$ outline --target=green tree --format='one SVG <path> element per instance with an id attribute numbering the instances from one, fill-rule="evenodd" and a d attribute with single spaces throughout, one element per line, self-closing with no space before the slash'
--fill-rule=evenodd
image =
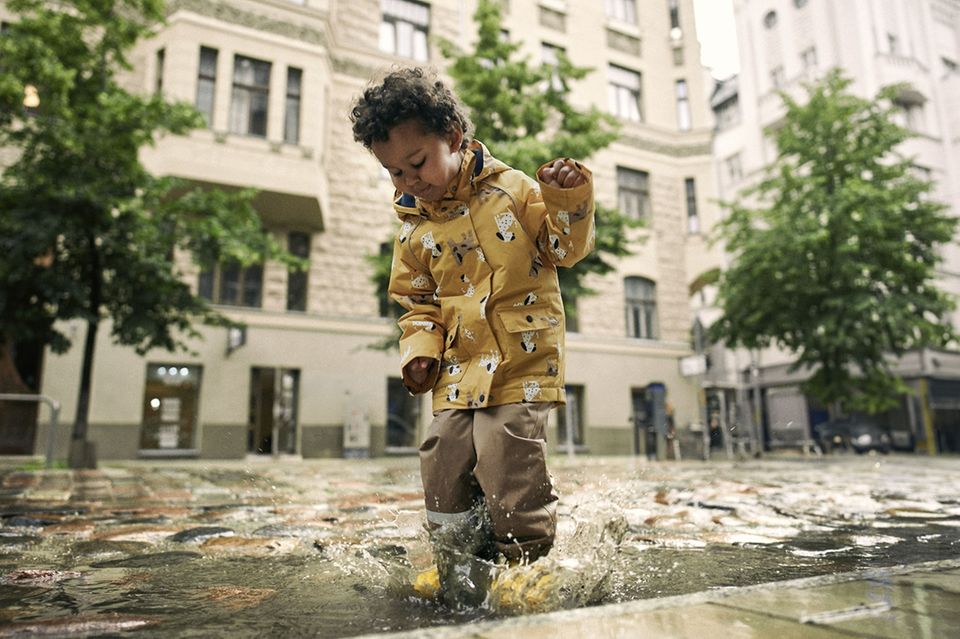
<path id="1" fill-rule="evenodd" d="M 441 51 L 450 63 L 446 70 L 453 80 L 455 92 L 470 112 L 476 138 L 484 142 L 494 156 L 511 166 L 533 176 L 540 165 L 558 157 L 570 157 L 583 160 L 612 143 L 619 136 L 616 119 L 592 107 L 583 111 L 570 104 L 569 95 L 573 83 L 586 77 L 591 69 L 574 66 L 561 51 L 556 65 L 541 64 L 533 65 L 525 58 L 517 57 L 521 45 L 502 38 L 502 14 L 499 1 L 480 0 L 474 18 L 478 28 L 478 38 L 472 50 L 465 51 L 449 40 L 440 40 Z M 604 275 L 614 270 L 611 259 L 629 254 L 626 228 L 640 226 L 640 222 L 630 221 L 616 210 L 597 204 L 597 249 L 571 269 L 558 269 L 567 316 L 576 319 L 576 299 L 595 292 L 584 283 L 587 274 Z M 390 257 L 388 253 L 369 257 L 374 269 L 372 277 L 381 296 L 386 295 L 390 269 Z"/>
<path id="2" fill-rule="evenodd" d="M 176 263 L 177 252 L 187 251 L 206 268 L 223 259 L 248 264 L 274 258 L 298 268 L 303 264 L 287 255 L 264 230 L 251 202 L 252 192 L 227 193 L 198 189 L 173 179 L 152 176 L 139 161 L 139 150 L 165 134 L 184 134 L 203 124 L 202 116 L 189 104 L 168 102 L 160 95 L 136 95 L 121 87 L 117 74 L 129 69 L 128 54 L 139 40 L 151 35 L 164 19 L 164 0 L 8 0 L 7 5 L 18 17 L 0 40 L 0 145 L 16 153 L 0 178 L 0 278 L 5 282 L 0 298 L 0 343 L 8 357 L 10 344 L 28 340 L 49 345 L 54 352 L 66 352 L 72 342 L 58 321 L 82 318 L 87 323 L 77 407 L 71 440 L 70 462 L 73 467 L 96 464 L 86 437 L 95 342 L 101 319 L 110 319 L 113 340 L 143 353 L 152 348 L 186 351 L 189 340 L 200 336 L 191 326 L 197 321 L 219 325 L 232 324 L 191 291 Z"/>
<path id="3" fill-rule="evenodd" d="M 887 87 L 871 101 L 849 93 L 850 80 L 834 69 L 817 85 L 808 86 L 804 104 L 782 95 L 786 108 L 784 125 L 774 133 L 779 154 L 761 182 L 735 203 L 724 205 L 731 211 L 718 233 L 735 259 L 721 278 L 718 303 L 724 314 L 712 328 L 712 338 L 752 349 L 774 345 L 797 356 L 792 370 L 811 369 L 805 389 L 835 412 L 837 408 L 876 412 L 894 406 L 907 387 L 892 372 L 888 358 L 916 348 L 946 345 L 957 338 L 947 317 L 954 304 L 934 283 L 936 265 L 942 260 L 937 247 L 952 239 L 957 222 L 944 213 L 945 206 L 930 199 L 931 182 L 918 178 L 910 160 L 897 152 L 910 133 L 895 123 L 895 99 L 904 87 Z"/>

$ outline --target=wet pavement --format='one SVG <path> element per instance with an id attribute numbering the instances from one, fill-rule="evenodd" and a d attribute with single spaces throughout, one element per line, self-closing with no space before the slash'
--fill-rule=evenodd
<path id="1" fill-rule="evenodd" d="M 410 598 L 408 579 L 431 561 L 425 532 L 416 459 L 328 460 L 259 459 L 248 462 L 169 461 L 104 464 L 98 471 L 23 471 L 0 467 L 0 636 L 347 637 L 455 625 L 441 632 L 500 637 L 522 623 L 532 637 L 577 636 L 635 636 L 658 627 L 660 636 L 712 636 L 709 626 L 737 636 L 960 636 L 960 564 L 949 563 L 960 558 L 960 458 L 843 456 L 822 459 L 784 458 L 731 462 L 653 462 L 632 458 L 551 459 L 561 497 L 557 547 L 549 559 L 560 584 L 556 597 L 523 615 L 492 606 L 455 610 Z M 614 549 L 604 531 L 621 530 Z"/>

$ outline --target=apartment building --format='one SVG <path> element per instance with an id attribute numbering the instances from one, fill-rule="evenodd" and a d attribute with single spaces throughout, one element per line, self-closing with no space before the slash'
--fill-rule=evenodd
<path id="1" fill-rule="evenodd" d="M 370 81 L 396 65 L 445 66 L 434 37 L 440 35 L 468 45 L 475 34 L 472 0 L 168 0 L 168 23 L 153 39 L 139 44 L 127 82 L 131 89 L 194 102 L 209 126 L 184 137 L 167 137 L 142 154 L 149 170 L 223 188 L 259 188 L 256 204 L 265 226 L 294 253 L 310 260 L 307 272 L 298 275 L 272 263 L 242 269 L 228 263 L 203 273 L 182 255 L 182 271 L 197 291 L 247 327 L 243 332 L 204 327 L 191 355 L 154 351 L 143 356 L 110 343 L 109 327 L 98 334 L 89 430 L 101 459 L 170 456 L 233 458 L 269 453 L 307 457 L 413 453 L 430 418 L 429 398 L 411 398 L 400 385 L 397 353 L 370 348 L 390 335 L 392 322 L 373 285 L 367 256 L 376 254 L 396 229 L 391 182 L 373 157 L 352 140 L 349 105 Z M 505 36 L 520 43 L 531 62 L 550 61 L 559 47 L 575 64 L 596 69 L 574 89 L 573 101 L 580 106 L 597 105 L 622 122 L 622 136 L 588 161 L 595 174 L 598 200 L 647 223 L 630 238 L 635 253 L 619 261 L 615 273 L 589 282 L 599 294 L 578 301 L 579 320 L 567 339 L 568 405 L 551 416 L 549 447 L 595 454 L 634 454 L 647 449 L 647 430 L 664 427 L 669 412 L 681 438 L 696 440 L 700 418 L 697 377 L 682 373 L 680 360 L 691 355 L 689 289 L 714 252 L 699 235 L 716 217 L 711 149 L 713 125 L 690 0 L 513 0 L 505 3 Z M 45 354 L 41 392 L 63 402 L 61 421 L 71 422 L 82 356 L 77 346 L 65 355 Z M 35 448 L 45 446 L 44 416 L 41 411 Z M 67 432 L 61 432 L 56 445 L 66 451 Z M 84 328 L 80 322 L 68 328 L 81 339 Z"/>
<path id="2" fill-rule="evenodd" d="M 764 167 L 776 158 L 775 144 L 763 132 L 776 128 L 784 113 L 778 90 L 801 98 L 803 84 L 821 77 L 829 68 L 840 67 L 853 79 L 852 91 L 869 98 L 885 85 L 909 83 L 896 99 L 902 124 L 917 134 L 900 151 L 915 158 L 916 169 L 936 183 L 933 197 L 948 204 L 953 215 L 960 215 L 960 3 L 956 0 L 734 0 L 741 67 L 739 75 L 716 85 L 711 101 L 718 125 L 714 148 L 719 196 L 728 200 L 760 178 Z M 894 442 L 905 447 L 915 443 L 920 451 L 960 450 L 960 353 L 926 350 L 905 355 L 895 367 L 916 393 L 903 399 L 901 407 L 878 418 L 894 434 Z M 714 347 L 714 360 L 726 363 L 725 370 L 711 372 L 713 382 L 733 388 L 758 388 L 763 396 L 765 434 L 768 444 L 792 444 L 809 435 L 815 424 L 826 419 L 826 409 L 800 391 L 803 372 L 789 373 L 790 355 L 772 349 L 757 353 L 723 351 Z M 937 274 L 941 287 L 954 295 L 960 293 L 960 246 L 956 242 L 944 247 L 944 260 Z M 698 302 L 701 314 L 714 315 L 709 288 Z M 954 314 L 954 325 L 960 326 L 960 314 Z"/>

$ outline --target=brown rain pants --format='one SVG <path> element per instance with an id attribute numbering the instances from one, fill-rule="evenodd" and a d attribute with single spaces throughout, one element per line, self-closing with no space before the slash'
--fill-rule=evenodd
<path id="1" fill-rule="evenodd" d="M 548 553 L 555 539 L 557 497 L 546 464 L 545 428 L 551 403 L 517 403 L 478 409 L 443 410 L 437 413 L 420 448 L 421 471 L 428 522 L 432 527 L 467 519 L 474 505 L 482 498 L 490 515 L 496 547 L 508 560 L 532 561 Z"/>

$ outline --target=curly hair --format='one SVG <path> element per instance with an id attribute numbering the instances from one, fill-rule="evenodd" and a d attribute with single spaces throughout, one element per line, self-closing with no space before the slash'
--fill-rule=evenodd
<path id="1" fill-rule="evenodd" d="M 390 73 L 378 84 L 368 87 L 353 105 L 350 115 L 353 126 L 354 139 L 370 150 L 372 143 L 387 141 L 390 129 L 410 119 L 418 120 L 426 132 L 444 137 L 458 128 L 463 134 L 462 149 L 468 144 L 472 126 L 464 108 L 455 95 L 434 75 L 418 67 L 400 69 Z"/>

